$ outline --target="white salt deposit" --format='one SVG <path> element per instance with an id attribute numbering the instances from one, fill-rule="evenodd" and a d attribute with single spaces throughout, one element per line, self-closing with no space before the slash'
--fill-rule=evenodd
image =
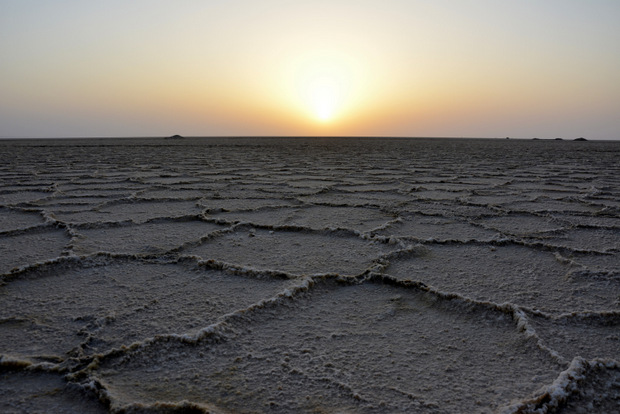
<path id="1" fill-rule="evenodd" d="M 0 412 L 168 412 L 517 413 L 614 413 L 620 405 L 620 153 L 619 143 L 498 140 L 398 139 L 206 139 L 171 140 L 153 139 L 0 141 Z"/>

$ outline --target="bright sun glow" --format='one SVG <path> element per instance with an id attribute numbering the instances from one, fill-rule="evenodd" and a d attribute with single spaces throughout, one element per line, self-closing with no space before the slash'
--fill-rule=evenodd
<path id="1" fill-rule="evenodd" d="M 320 76 L 312 80 L 307 84 L 305 94 L 305 100 L 318 120 L 322 122 L 329 122 L 334 116 L 342 99 L 342 94 L 341 87 L 336 79 L 329 76 Z"/>
<path id="2" fill-rule="evenodd" d="M 360 80 L 352 62 L 345 57 L 332 53 L 318 53 L 311 55 L 306 55 L 297 60 L 289 67 L 288 80 L 291 102 L 302 115 L 322 124 L 332 124 L 338 119 L 347 115 L 354 103 L 356 88 Z"/>

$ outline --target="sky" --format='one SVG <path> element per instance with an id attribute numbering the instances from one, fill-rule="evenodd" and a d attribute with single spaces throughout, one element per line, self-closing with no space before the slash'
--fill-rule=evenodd
<path id="1" fill-rule="evenodd" d="M 282 136 L 297 135 L 491 137 L 620 139 L 620 0 L 379 0 L 263 0 L 128 0 L 0 0 L 0 138 L 45 137 L 162 136 Z"/>

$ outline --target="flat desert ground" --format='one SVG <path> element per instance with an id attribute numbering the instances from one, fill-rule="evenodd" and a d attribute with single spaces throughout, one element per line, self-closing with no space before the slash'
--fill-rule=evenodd
<path id="1" fill-rule="evenodd" d="M 227 413 L 620 413 L 620 142 L 451 139 L 322 138 L 145 139 L 0 140 L 0 412 Z"/>

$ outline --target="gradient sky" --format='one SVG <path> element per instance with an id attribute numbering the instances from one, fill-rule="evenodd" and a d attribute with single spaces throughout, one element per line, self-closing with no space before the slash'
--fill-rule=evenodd
<path id="1" fill-rule="evenodd" d="M 178 134 L 193 136 L 222 135 L 344 135 L 514 137 L 620 139 L 620 0 L 380 0 L 245 1 L 164 0 L 100 1 L 72 0 L 0 0 L 0 137 L 163 136 Z"/>

